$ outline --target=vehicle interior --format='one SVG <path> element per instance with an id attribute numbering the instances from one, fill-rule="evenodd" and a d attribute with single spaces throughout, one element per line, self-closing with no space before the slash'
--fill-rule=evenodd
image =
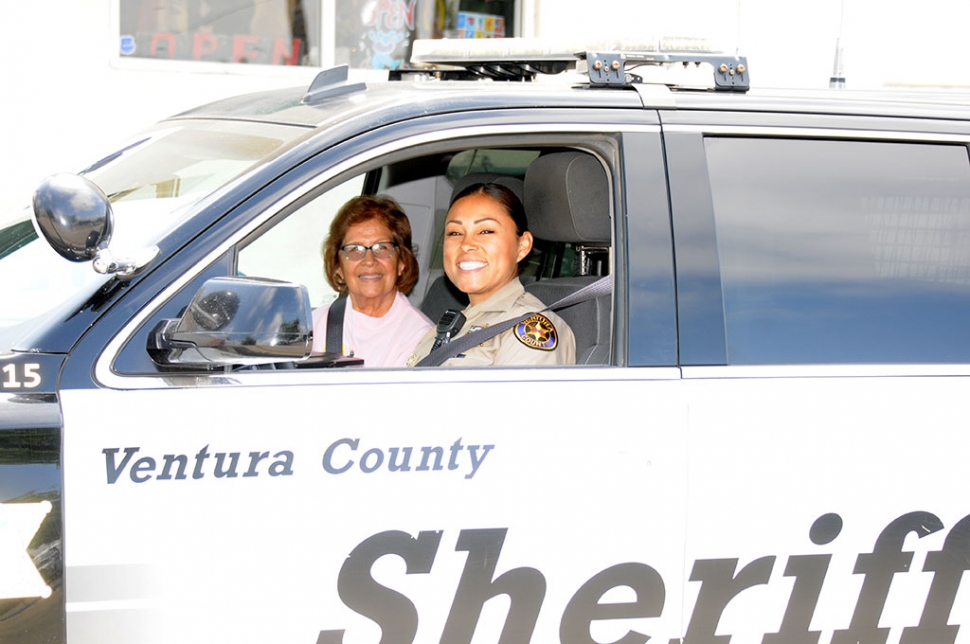
<path id="1" fill-rule="evenodd" d="M 391 196 L 401 203 L 413 224 L 423 274 L 411 298 L 432 321 L 437 321 L 446 309 L 461 309 L 468 305 L 467 296 L 456 289 L 444 273 L 441 254 L 445 220 L 451 198 L 471 184 L 496 182 L 512 189 L 523 202 L 531 231 L 536 241 L 531 255 L 519 276 L 528 291 L 549 305 L 610 273 L 611 220 L 608 177 L 599 160 L 587 152 L 570 149 L 485 149 L 477 148 L 450 155 L 412 160 L 382 168 L 371 177 L 374 192 Z M 611 297 L 602 296 L 556 311 L 571 327 L 577 339 L 577 364 L 608 364 L 610 359 Z M 433 225 L 415 226 L 416 214 L 433 210 Z M 433 207 L 421 196 L 434 196 Z"/>
<path id="2" fill-rule="evenodd" d="M 605 165 L 590 151 L 559 146 L 509 147 L 494 146 L 437 151 L 390 160 L 306 195 L 236 247 L 234 273 L 238 276 L 268 278 L 306 285 L 312 309 L 331 303 L 337 295 L 324 278 L 321 248 L 335 214 L 348 199 L 361 194 L 385 195 L 396 200 L 408 216 L 421 276 L 408 299 L 435 323 L 446 309 L 462 310 L 468 305 L 467 296 L 452 285 L 444 272 L 442 255 L 444 223 L 452 196 L 473 183 L 497 182 L 509 188 L 521 198 L 534 240 L 533 250 L 523 263 L 519 277 L 527 290 L 548 306 L 612 273 L 611 186 Z M 582 365 L 608 365 L 612 363 L 612 295 L 608 292 L 554 311 L 571 327 L 576 340 L 576 363 Z"/>

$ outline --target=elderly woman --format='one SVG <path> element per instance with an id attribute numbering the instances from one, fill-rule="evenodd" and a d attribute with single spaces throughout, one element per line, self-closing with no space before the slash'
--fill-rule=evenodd
<path id="1" fill-rule="evenodd" d="M 417 342 L 433 325 L 426 316 L 410 304 L 406 296 L 417 282 L 419 269 L 412 246 L 410 223 L 400 206 L 392 199 L 384 197 L 362 196 L 352 199 L 342 206 L 331 225 L 328 237 L 323 243 L 324 270 L 329 283 L 338 292 L 348 296 L 343 312 L 342 347 L 326 347 L 328 320 L 332 305 L 315 310 L 313 351 L 351 355 L 364 360 L 364 366 L 375 367 L 405 366 L 408 358 Z"/>
<path id="2" fill-rule="evenodd" d="M 528 227 L 523 205 L 513 191 L 500 184 L 471 184 L 454 197 L 446 217 L 443 255 L 445 272 L 457 288 L 469 296 L 469 306 L 462 312 L 466 320 L 455 337 L 532 312 L 541 311 L 546 307 L 540 300 L 525 291 L 518 277 L 520 264 L 531 252 L 533 239 Z M 538 313 L 518 325 L 444 362 L 444 366 L 521 365 L 575 364 L 575 340 L 571 330 L 562 319 L 552 313 Z M 436 343 L 436 331 L 432 330 L 425 335 L 408 361 L 408 366 L 413 366 L 430 353 Z"/>

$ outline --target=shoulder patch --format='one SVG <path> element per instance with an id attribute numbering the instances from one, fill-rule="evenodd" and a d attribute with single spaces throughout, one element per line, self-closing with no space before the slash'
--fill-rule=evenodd
<path id="1" fill-rule="evenodd" d="M 534 349 L 548 351 L 554 350 L 558 345 L 558 335 L 553 323 L 548 318 L 541 314 L 536 314 L 515 326 L 515 337 L 523 344 Z"/>

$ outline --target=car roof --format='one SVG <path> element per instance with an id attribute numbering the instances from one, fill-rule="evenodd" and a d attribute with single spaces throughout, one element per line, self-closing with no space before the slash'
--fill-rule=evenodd
<path id="1" fill-rule="evenodd" d="M 756 112 L 792 112 L 825 115 L 843 115 L 964 120 L 970 119 L 970 95 L 963 92 L 940 92 L 901 90 L 792 89 L 753 90 L 742 95 L 723 92 L 674 92 L 678 109 L 729 110 Z"/>
<path id="2" fill-rule="evenodd" d="M 554 107 L 593 108 L 619 108 L 640 109 L 643 105 L 635 92 L 593 91 L 585 87 L 561 83 L 539 83 L 472 81 L 426 81 L 382 81 L 357 84 L 359 89 L 308 103 L 303 100 L 307 92 L 306 87 L 267 91 L 225 99 L 184 112 L 172 118 L 216 118 L 254 120 L 319 128 L 335 122 L 342 122 L 380 113 L 385 120 L 430 114 L 485 109 Z"/>
<path id="3" fill-rule="evenodd" d="M 323 129 L 332 124 L 359 120 L 386 123 L 424 115 L 475 110 L 530 108 L 560 108 L 655 109 L 690 111 L 788 113 L 958 120 L 970 120 L 970 96 L 962 92 L 922 91 L 784 90 L 753 90 L 746 92 L 732 92 L 676 89 L 660 84 L 647 83 L 626 88 L 592 88 L 586 84 L 562 78 L 552 82 L 520 82 L 452 80 L 384 81 L 348 84 L 344 93 L 309 101 L 306 86 L 267 91 L 225 99 L 189 110 L 174 117 L 260 121 Z"/>

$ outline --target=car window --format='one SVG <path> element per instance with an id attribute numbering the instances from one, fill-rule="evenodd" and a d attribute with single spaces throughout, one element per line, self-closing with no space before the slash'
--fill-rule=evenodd
<path id="1" fill-rule="evenodd" d="M 466 176 L 509 177 L 522 182 L 528 166 L 540 156 L 540 149 L 473 148 L 457 152 L 405 160 L 360 175 L 306 200 L 271 227 L 262 229 L 238 246 L 238 274 L 243 276 L 266 277 L 298 282 L 309 287 L 313 308 L 330 303 L 337 295 L 326 282 L 323 272 L 321 246 L 328 233 L 330 223 L 338 210 L 350 198 L 370 191 L 394 198 L 408 215 L 422 276 L 411 298 L 415 305 L 420 305 L 432 281 L 443 274 L 441 249 L 444 236 L 444 218 L 455 185 Z M 602 275 L 610 272 L 608 245 L 549 241 L 536 237 L 532 254 L 521 266 L 522 279 L 528 281 L 586 274 Z"/>
<path id="2" fill-rule="evenodd" d="M 347 200 L 365 193 L 393 197 L 408 216 L 420 277 L 407 299 L 434 323 L 446 308 L 462 309 L 467 303 L 453 297 L 457 292 L 447 287 L 439 259 L 444 219 L 454 187 L 454 158 L 468 162 L 459 177 L 479 167 L 481 159 L 501 159 L 500 170 L 512 170 L 520 183 L 528 165 L 543 153 L 562 153 L 569 148 L 521 149 L 501 150 L 499 154 L 490 149 L 438 147 L 368 165 L 342 181 L 323 184 L 301 195 L 287 195 L 290 204 L 241 240 L 206 274 L 282 280 L 307 286 L 311 307 L 316 310 L 331 304 L 337 295 L 324 278 L 322 246 L 334 216 Z M 536 235 L 534 256 L 527 262 L 529 269 L 522 279 L 527 290 L 547 305 L 612 271 L 610 256 L 612 230 L 607 173 L 602 171 L 602 185 L 598 183 L 595 214 L 601 241 L 587 245 L 562 241 L 570 238 L 570 225 L 566 225 L 561 238 L 550 240 Z M 608 295 L 568 309 L 560 314 L 577 336 L 577 360 L 582 364 L 607 364 L 611 361 L 612 327 L 612 298 Z M 143 374 L 191 369 L 187 367 L 156 366 L 146 355 L 145 344 L 151 344 L 151 333 L 166 319 L 177 317 L 202 285 L 197 277 L 147 320 L 122 351 L 113 367 L 120 373 Z M 591 153 L 573 151 L 599 166 L 603 165 Z M 308 368 L 327 365 L 314 359 L 301 366 Z M 546 230 L 557 225 L 546 222 Z"/>
<path id="3" fill-rule="evenodd" d="M 240 249 L 238 253 L 237 274 L 244 276 L 269 277 L 304 284 L 309 289 L 311 305 L 315 308 L 335 300 L 336 294 L 326 281 L 323 269 L 321 246 L 328 233 L 331 222 L 339 209 L 348 199 L 361 194 L 364 182 L 364 175 L 360 175 L 312 198 L 269 230 Z"/>
<path id="4" fill-rule="evenodd" d="M 729 364 L 882 363 L 937 363 L 970 362 L 970 176 L 967 148 L 961 145 L 825 140 L 713 138 L 705 139 L 713 202 Z"/>

